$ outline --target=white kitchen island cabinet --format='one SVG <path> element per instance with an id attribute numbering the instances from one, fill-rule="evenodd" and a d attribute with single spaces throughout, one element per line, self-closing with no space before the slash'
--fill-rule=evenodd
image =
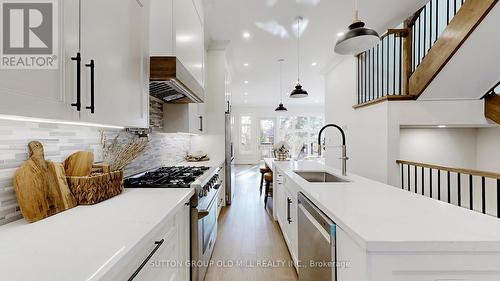
<path id="1" fill-rule="evenodd" d="M 57 17 L 59 21 L 56 31 L 58 50 L 56 69 L 21 70 L 0 68 L 0 114 L 26 117 L 50 119 L 61 121 L 83 122 L 130 127 L 148 127 L 149 93 L 148 95 L 149 65 L 149 0 L 111 0 L 107 1 L 91 0 L 67 0 L 58 2 Z"/>
<path id="2" fill-rule="evenodd" d="M 266 164 L 272 168 L 275 175 L 275 205 L 273 209 L 286 240 L 292 240 L 293 230 L 288 229 L 293 224 L 286 224 L 285 201 L 294 192 L 301 192 L 305 196 L 336 224 L 337 281 L 457 281 L 500 281 L 500 221 L 496 218 L 455 206 L 351 174 L 346 175 L 348 182 L 334 183 L 311 183 L 299 176 L 295 171 L 324 171 L 336 175 L 342 174 L 339 170 L 332 168 L 317 160 L 303 161 L 276 162 L 271 159 L 266 159 Z M 287 241 L 288 248 L 294 257 L 296 249 L 294 244 Z M 284 186 L 280 181 L 284 178 Z M 293 228 L 301 228 L 299 224 Z"/>

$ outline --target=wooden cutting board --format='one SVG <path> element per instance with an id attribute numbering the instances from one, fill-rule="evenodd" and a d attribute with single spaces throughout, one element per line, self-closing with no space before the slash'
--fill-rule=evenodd
<path id="1" fill-rule="evenodd" d="M 16 172 L 14 178 L 14 186 L 18 202 L 21 212 L 26 220 L 31 223 L 40 220 L 76 206 L 77 202 L 71 193 L 67 184 L 63 165 L 45 160 L 43 146 L 40 142 L 34 141 L 28 144 L 30 158 Z"/>
<path id="2" fill-rule="evenodd" d="M 74 153 L 67 158 L 64 162 L 64 167 L 66 176 L 73 177 L 83 177 L 88 176 L 91 174 L 94 161 L 94 156 L 92 152 L 80 151 L 75 153 Z"/>

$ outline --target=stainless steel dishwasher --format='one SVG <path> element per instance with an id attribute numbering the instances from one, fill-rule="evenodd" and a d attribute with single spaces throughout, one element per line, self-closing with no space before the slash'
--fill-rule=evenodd
<path id="1" fill-rule="evenodd" d="M 337 281 L 336 266 L 336 224 L 330 219 L 308 199 L 300 192 L 298 198 L 298 254 L 300 263 L 299 272 L 299 281 Z"/>

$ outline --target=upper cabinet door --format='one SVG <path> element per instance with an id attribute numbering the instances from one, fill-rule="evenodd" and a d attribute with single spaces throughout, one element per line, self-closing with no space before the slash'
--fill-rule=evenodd
<path id="1" fill-rule="evenodd" d="M 84 66 L 82 70 L 83 74 L 84 112 L 82 120 L 89 122 L 130 127 L 148 127 L 148 103 L 149 58 L 149 0 L 86 0 L 82 2 L 81 17 L 81 49 Z M 94 114 L 88 108 L 94 105 Z M 92 103 L 92 91 L 95 97 Z"/>
<path id="2" fill-rule="evenodd" d="M 175 52 L 177 57 L 181 62 L 202 86 L 204 85 L 204 35 L 203 22 L 200 16 L 201 11 L 199 11 L 192 0 L 174 0 L 174 12 L 175 42 Z"/>
<path id="3" fill-rule="evenodd" d="M 0 63 L 0 114 L 56 119 L 68 121 L 75 121 L 79 119 L 77 108 L 70 105 L 77 101 L 76 70 L 77 63 L 70 58 L 77 56 L 79 39 L 78 32 L 78 0 L 65 0 L 48 3 L 15 3 L 19 6 L 13 6 L 6 3 L 2 3 L 3 14 L 8 14 L 9 18 L 2 19 L 2 30 L 11 30 L 10 34 L 3 34 L 1 40 L 3 45 Z M 29 29 L 25 35 L 25 26 L 38 26 L 50 32 L 38 33 L 36 28 Z M 25 17 L 26 13 L 31 16 Z"/>

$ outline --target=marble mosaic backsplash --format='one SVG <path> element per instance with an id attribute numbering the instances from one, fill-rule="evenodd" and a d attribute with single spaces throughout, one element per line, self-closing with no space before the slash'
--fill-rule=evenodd
<path id="1" fill-rule="evenodd" d="M 27 144 L 34 139 L 43 143 L 45 150 L 45 159 L 61 163 L 66 157 L 75 152 L 81 150 L 94 152 L 95 161 L 100 161 L 102 157 L 100 139 L 102 129 L 93 127 L 41 123 L 18 121 L 0 120 L 0 225 L 8 223 L 22 218 L 17 202 L 12 182 L 16 169 L 22 165 L 28 158 Z M 150 135 L 150 142 L 143 154 L 125 169 L 125 174 L 128 175 L 162 165 L 172 165 L 183 161 L 190 146 L 190 136 L 178 134 L 154 134 Z M 106 129 L 105 133 L 110 137 L 120 133 L 118 130 Z M 128 133 L 122 132 L 122 137 L 129 137 Z"/>

